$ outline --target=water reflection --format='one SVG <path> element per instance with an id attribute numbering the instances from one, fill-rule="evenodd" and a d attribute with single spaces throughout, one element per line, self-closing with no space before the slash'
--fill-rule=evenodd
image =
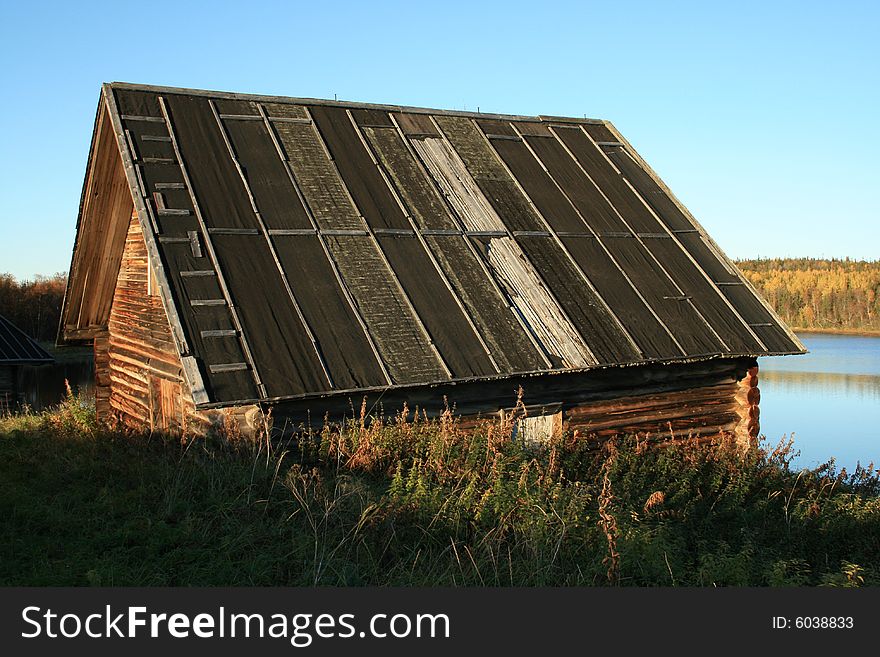
<path id="1" fill-rule="evenodd" d="M 872 461 L 880 465 L 880 337 L 810 334 L 799 335 L 810 351 L 808 355 L 760 359 L 761 417 L 761 432 L 773 444 L 785 435 L 793 435 L 801 455 L 795 465 L 811 467 L 834 457 L 839 465 L 851 471 L 857 461 L 866 464 Z"/>
<path id="2" fill-rule="evenodd" d="M 820 392 L 834 396 L 848 396 L 871 401 L 880 401 L 880 376 L 864 374 L 849 374 L 837 372 L 779 371 L 762 369 L 759 378 L 761 389 L 769 385 L 775 390 L 788 393 L 795 392 Z"/>

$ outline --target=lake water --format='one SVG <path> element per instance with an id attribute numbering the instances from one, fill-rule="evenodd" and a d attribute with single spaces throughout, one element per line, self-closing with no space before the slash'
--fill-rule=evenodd
<path id="1" fill-rule="evenodd" d="M 800 356 L 786 356 L 759 359 L 760 410 L 761 433 L 774 445 L 784 436 L 793 436 L 795 448 L 801 450 L 801 455 L 793 464 L 798 466 L 812 467 L 834 457 L 838 466 L 851 472 L 857 461 L 865 465 L 872 461 L 880 468 L 880 337 L 871 337 L 801 333 L 800 337 L 811 353 Z"/>

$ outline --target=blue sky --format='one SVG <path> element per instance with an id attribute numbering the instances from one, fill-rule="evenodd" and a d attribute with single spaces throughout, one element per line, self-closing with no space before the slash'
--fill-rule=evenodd
<path id="1" fill-rule="evenodd" d="M 2 57 L 0 123 L 4 128 L 0 146 L 0 268 L 23 279 L 68 268 L 91 130 L 101 82 L 112 80 L 235 91 L 526 114 L 584 115 L 612 120 L 730 256 L 880 257 L 880 188 L 880 2 L 513 2 L 205 2 L 0 2 L 0 53 Z"/>

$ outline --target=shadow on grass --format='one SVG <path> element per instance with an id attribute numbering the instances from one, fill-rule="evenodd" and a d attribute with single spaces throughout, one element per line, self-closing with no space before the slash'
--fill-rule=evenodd
<path id="1" fill-rule="evenodd" d="M 792 444 L 743 452 L 722 438 L 712 444 L 660 443 L 633 437 L 603 444 L 565 434 L 538 451 L 509 440 L 510 426 L 489 421 L 474 431 L 462 431 L 451 413 L 432 421 L 407 411 L 390 420 L 359 418 L 340 428 L 327 427 L 283 442 L 245 441 L 231 434 L 182 440 L 98 426 L 90 409 L 73 397 L 49 413 L 0 418 L 0 585 L 642 585 L 877 585 L 880 572 L 880 480 L 870 468 L 838 472 L 832 462 L 814 470 L 791 472 Z"/>

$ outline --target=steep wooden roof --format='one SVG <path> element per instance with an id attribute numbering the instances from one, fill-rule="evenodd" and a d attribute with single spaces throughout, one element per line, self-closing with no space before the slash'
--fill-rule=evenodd
<path id="1" fill-rule="evenodd" d="M 803 346 L 614 127 L 607 121 L 496 115 L 114 84 L 104 85 L 86 181 L 62 326 L 64 339 L 86 338 L 106 323 L 127 217 L 136 208 L 175 337 L 199 405 L 304 397 L 351 391 L 536 373 L 729 356 L 801 353 Z"/>
<path id="2" fill-rule="evenodd" d="M 0 315 L 0 364 L 17 363 L 29 363 L 52 362 L 53 358 L 43 347 L 4 317 Z"/>

